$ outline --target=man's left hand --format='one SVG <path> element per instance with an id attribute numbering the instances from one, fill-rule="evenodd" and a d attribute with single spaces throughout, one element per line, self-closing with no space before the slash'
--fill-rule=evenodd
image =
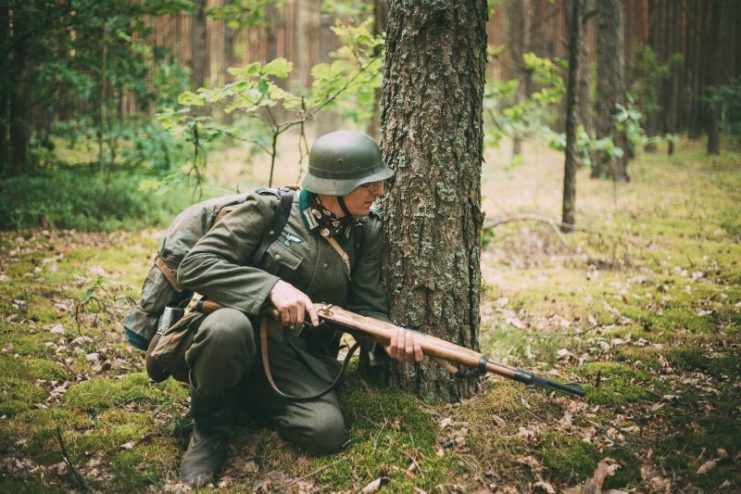
<path id="1" fill-rule="evenodd" d="M 390 343 L 384 347 L 390 357 L 400 362 L 415 362 L 420 363 L 424 357 L 422 350 L 418 342 L 416 341 L 414 332 L 399 327 L 398 330 L 392 335 Z"/>

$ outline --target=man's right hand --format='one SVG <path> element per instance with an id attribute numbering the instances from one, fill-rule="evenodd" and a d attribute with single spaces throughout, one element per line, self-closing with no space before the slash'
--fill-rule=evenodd
<path id="1" fill-rule="evenodd" d="M 289 326 L 295 329 L 299 329 L 303 323 L 307 312 L 313 326 L 319 326 L 319 318 L 315 308 L 311 300 L 307 295 L 290 284 L 279 279 L 270 292 L 269 297 L 271 302 L 278 311 L 280 315 L 281 323 L 285 326 Z"/>

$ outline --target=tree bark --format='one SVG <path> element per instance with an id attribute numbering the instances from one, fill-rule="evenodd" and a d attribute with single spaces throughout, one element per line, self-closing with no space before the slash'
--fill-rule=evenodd
<path id="1" fill-rule="evenodd" d="M 579 71 L 584 69 L 578 65 L 582 56 L 582 30 L 583 0 L 572 0 L 572 10 L 569 41 L 569 64 L 567 88 L 566 125 L 566 140 L 565 167 L 563 189 L 562 220 L 563 225 L 575 225 L 576 180 L 577 160 L 576 140 L 577 136 L 577 120 L 579 81 Z M 572 230 L 566 226 L 561 229 L 566 232 Z"/>
<path id="2" fill-rule="evenodd" d="M 601 0 L 599 4 L 597 55 L 598 59 L 597 78 L 597 106 L 595 126 L 598 138 L 610 137 L 615 145 L 623 150 L 623 157 L 614 157 L 610 160 L 605 157 L 599 157 L 595 161 L 591 174 L 593 178 L 608 177 L 616 181 L 628 181 L 627 166 L 628 141 L 624 132 L 619 132 L 615 127 L 614 116 L 617 110 L 617 104 L 625 105 L 624 63 L 623 42 L 623 14 L 621 0 Z"/>
<path id="3" fill-rule="evenodd" d="M 385 163 L 397 172 L 384 201 L 385 257 L 383 271 L 392 318 L 397 324 L 422 331 L 474 349 L 478 346 L 480 282 L 480 234 L 482 224 L 480 178 L 483 150 L 482 103 L 486 64 L 486 30 L 487 8 L 485 0 L 462 2 L 455 0 L 393 0 L 390 4 L 387 31 L 382 120 L 382 143 Z M 428 360 L 419 365 L 392 365 L 390 378 L 392 382 L 429 400 L 454 401 L 471 395 L 478 388 L 478 381 L 457 380 Z"/>
<path id="4" fill-rule="evenodd" d="M 380 138 L 381 116 L 381 104 L 383 91 L 383 87 L 377 87 L 374 92 L 374 97 L 373 110 L 371 120 L 368 124 L 366 133 L 377 140 Z M 386 31 L 387 18 L 388 14 L 387 2 L 383 0 L 373 0 L 374 10 L 374 19 L 373 34 L 376 36 Z M 379 45 L 376 49 L 375 55 L 380 56 L 381 52 L 381 48 Z"/>
<path id="5" fill-rule="evenodd" d="M 207 34 L 207 24 L 205 11 L 207 6 L 207 0 L 193 0 L 195 8 L 192 16 L 191 35 L 191 83 L 194 90 L 205 86 L 205 78 L 208 65 Z"/>

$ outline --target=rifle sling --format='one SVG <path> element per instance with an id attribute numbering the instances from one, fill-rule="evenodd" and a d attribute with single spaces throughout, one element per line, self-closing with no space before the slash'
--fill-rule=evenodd
<path id="1" fill-rule="evenodd" d="M 173 271 L 159 255 L 157 255 L 154 262 L 160 271 L 167 280 L 173 289 L 180 293 L 183 291 L 182 286 L 178 282 L 175 274 Z"/>
<path id="2" fill-rule="evenodd" d="M 269 321 L 268 316 L 262 316 L 260 324 L 260 342 L 263 370 L 268 381 L 273 390 L 280 396 L 286 399 L 294 401 L 307 401 L 316 400 L 334 389 L 339 382 L 345 371 L 353 355 L 360 346 L 357 342 L 351 347 L 346 356 L 339 372 L 333 381 L 323 390 L 313 395 L 307 396 L 297 396 L 288 394 L 284 392 L 277 386 L 270 367 L 268 346 L 269 332 Z"/>

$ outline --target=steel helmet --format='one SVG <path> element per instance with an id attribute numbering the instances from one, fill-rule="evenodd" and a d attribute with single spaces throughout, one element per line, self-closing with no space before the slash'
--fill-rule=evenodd
<path id="1" fill-rule="evenodd" d="M 375 141 L 366 134 L 352 131 L 337 131 L 321 136 L 310 149 L 308 174 L 303 182 L 303 187 L 312 193 L 340 196 L 344 196 L 361 185 L 387 179 L 394 175 L 394 171 L 384 166 L 380 149 Z"/>

